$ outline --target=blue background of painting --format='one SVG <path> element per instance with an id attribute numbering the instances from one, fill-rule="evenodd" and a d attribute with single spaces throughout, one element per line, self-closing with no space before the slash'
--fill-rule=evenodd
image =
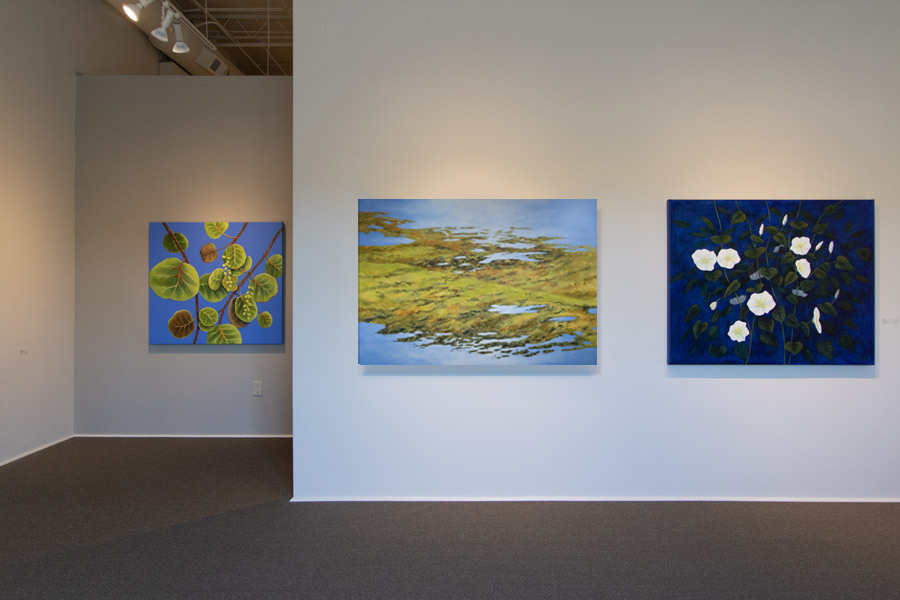
<path id="1" fill-rule="evenodd" d="M 513 234 L 526 237 L 549 236 L 562 238 L 549 243 L 597 247 L 597 199 L 561 199 L 491 200 L 475 199 L 453 200 L 413 199 L 360 199 L 358 205 L 359 212 L 386 212 L 390 217 L 412 220 L 400 227 L 415 228 L 430 228 L 474 227 L 488 229 L 493 233 L 511 227 L 528 228 L 517 230 Z M 381 325 L 359 322 L 359 365 L 404 365 L 425 364 L 452 365 L 597 365 L 597 348 L 574 350 L 558 350 L 529 357 L 515 356 L 496 358 L 437 345 L 423 348 L 409 342 L 395 341 L 400 335 L 385 335 L 377 333 Z M 379 233 L 362 234 L 358 233 L 358 246 L 381 245 L 409 242 L 404 238 L 387 238 Z"/>
<path id="2" fill-rule="evenodd" d="M 701 320 L 709 321 L 711 311 L 696 288 L 686 293 L 687 278 L 672 283 L 672 277 L 682 272 L 699 273 L 690 255 L 698 248 L 718 249 L 707 239 L 705 244 L 690 234 L 702 226 L 701 215 L 717 223 L 713 200 L 668 200 L 668 363 L 672 365 L 683 364 L 744 364 L 732 351 L 735 343 L 727 337 L 727 329 L 739 314 L 733 310 L 731 314 L 718 322 L 720 330 L 715 343 L 727 346 L 729 353 L 721 358 L 714 358 L 701 349 L 692 357 L 690 351 L 694 341 L 693 334 L 680 344 L 678 339 L 693 322 L 685 323 L 683 318 L 692 304 L 699 304 L 702 310 Z M 843 219 L 833 219 L 829 231 L 834 234 L 835 255 L 841 254 L 842 246 L 851 244 L 856 247 L 868 247 L 872 252 L 872 260 L 865 262 L 851 255 L 851 261 L 857 272 L 870 280 L 868 286 L 854 281 L 854 291 L 865 298 L 863 304 L 854 304 L 857 329 L 850 332 L 856 344 L 853 353 L 841 348 L 837 339 L 833 339 L 834 358 L 830 361 L 813 349 L 816 364 L 847 365 L 874 365 L 875 300 L 874 200 L 852 200 L 841 203 L 844 214 Z M 738 204 L 752 226 L 762 216 L 768 214 L 767 204 L 784 212 L 797 210 L 798 204 L 816 216 L 821 214 L 825 207 L 840 200 L 737 200 Z M 752 347 L 751 364 L 782 364 L 782 349 L 770 347 L 757 342 Z M 791 362 L 795 365 L 809 364 L 807 359 L 798 354 Z M 850 233 L 863 229 L 867 234 L 856 240 L 851 240 Z M 674 220 L 689 222 L 692 227 L 685 229 L 673 225 Z M 717 200 L 718 204 L 734 209 L 734 200 Z M 744 241 L 726 245 L 738 248 L 743 260 Z M 800 321 L 811 321 L 812 315 L 798 314 Z M 764 223 L 781 227 L 780 219 Z M 830 339 L 813 331 L 812 338 Z M 849 233 L 844 226 L 848 222 L 854 224 Z M 812 242 L 824 239 L 826 247 L 830 239 L 819 237 Z M 823 314 L 822 321 L 834 318 Z M 723 214 L 723 227 L 729 227 Z"/>
<path id="3" fill-rule="evenodd" d="M 175 338 L 167 329 L 168 321 L 175 312 L 183 309 L 194 313 L 195 306 L 193 298 L 184 302 L 160 298 L 148 285 L 149 309 L 149 344 L 162 344 L 193 345 L 194 333 L 182 339 Z M 273 318 L 273 324 L 264 330 L 256 321 L 241 329 L 242 345 L 255 344 L 284 344 L 284 275 L 278 279 L 278 293 L 269 301 L 257 304 L 260 312 L 269 311 Z M 222 267 L 221 252 L 216 260 L 210 263 L 203 263 L 199 253 L 201 246 L 213 241 L 219 249 L 232 240 L 223 236 L 215 240 L 208 237 L 205 231 L 203 222 L 166 222 L 173 231 L 185 235 L 188 239 L 188 247 L 186 251 L 190 264 L 196 268 L 199 276 Z M 238 241 L 245 249 L 256 265 L 277 232 L 284 224 L 280 222 L 250 222 Z M 151 222 L 148 239 L 149 255 L 148 271 L 161 261 L 171 257 L 181 257 L 179 253 L 169 253 L 162 244 L 166 231 L 161 222 Z M 284 231 L 270 249 L 270 255 L 280 254 L 284 256 Z M 210 304 L 198 294 L 200 308 L 209 306 L 219 311 L 226 299 Z M 226 233 L 236 235 L 244 222 L 231 222 Z M 206 345 L 206 332 L 200 331 L 196 345 Z M 264 272 L 264 265 L 254 270 L 254 275 Z M 229 323 L 226 313 L 221 323 Z"/>

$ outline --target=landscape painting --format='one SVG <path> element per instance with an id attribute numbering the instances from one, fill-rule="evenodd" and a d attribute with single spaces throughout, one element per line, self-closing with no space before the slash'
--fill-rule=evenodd
<path id="1" fill-rule="evenodd" d="M 154 222 L 149 225 L 149 344 L 228 345 L 245 344 L 284 344 L 284 224 L 278 222 Z"/>
<path id="2" fill-rule="evenodd" d="M 363 365 L 595 365 L 597 359 L 597 200 L 358 200 L 359 363 Z"/>
<path id="3" fill-rule="evenodd" d="M 874 200 L 669 200 L 668 207 L 668 364 L 873 365 L 874 361 L 875 303 Z"/>

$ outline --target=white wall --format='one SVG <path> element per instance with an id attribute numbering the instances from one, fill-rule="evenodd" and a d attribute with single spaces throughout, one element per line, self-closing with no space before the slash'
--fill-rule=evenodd
<path id="1" fill-rule="evenodd" d="M 78 85 L 75 298 L 75 433 L 110 435 L 281 435 L 290 434 L 291 320 L 290 276 L 284 281 L 286 346 L 218 347 L 148 346 L 147 232 L 150 221 L 283 221 L 291 232 L 291 83 L 289 78 L 81 77 Z M 264 396 L 252 397 L 252 381 L 262 379 Z M 290 261 L 290 243 L 284 251 Z"/>
<path id="2" fill-rule="evenodd" d="M 881 324 L 881 318 L 900 316 L 898 275 L 892 261 L 900 252 L 900 168 L 900 4 L 893 1 L 783 0 L 636 0 L 622 1 L 422 0 L 319 0 L 295 6 L 294 171 L 295 251 L 295 296 L 294 375 L 295 493 L 297 498 L 729 497 L 900 498 L 898 370 L 900 326 Z M 595 372 L 525 376 L 517 372 L 360 368 L 356 363 L 356 200 L 360 198 L 599 198 L 599 365 Z M 666 199 L 671 198 L 876 198 L 877 238 L 877 367 L 754 368 L 666 367 Z"/>
<path id="3" fill-rule="evenodd" d="M 3 2 L 4 33 L 0 38 L 0 173 L 4 228 L 0 240 L 0 278 L 3 282 L 0 307 L 4 322 L 0 343 L 0 463 L 73 434 L 74 237 L 75 117 L 76 73 L 156 74 L 157 54 L 138 31 L 103 0 L 48 0 L 47 2 Z"/>

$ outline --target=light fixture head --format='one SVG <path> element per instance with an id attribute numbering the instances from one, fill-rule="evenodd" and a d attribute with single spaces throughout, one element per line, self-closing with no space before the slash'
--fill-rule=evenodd
<path id="1" fill-rule="evenodd" d="M 168 2 L 164 2 L 164 16 L 159 28 L 154 29 L 151 33 L 151 35 L 162 42 L 168 42 L 167 30 L 172 24 L 176 16 L 176 12 L 170 8 Z"/>
<path id="2" fill-rule="evenodd" d="M 190 50 L 189 46 L 184 42 L 181 20 L 180 18 L 174 21 L 174 29 L 176 38 L 176 42 L 172 50 L 175 53 L 181 54 L 188 53 Z"/>
<path id="3" fill-rule="evenodd" d="M 123 9 L 126 14 L 132 21 L 136 22 L 139 20 L 142 9 L 151 4 L 155 0 L 138 0 L 138 2 L 123 4 Z"/>

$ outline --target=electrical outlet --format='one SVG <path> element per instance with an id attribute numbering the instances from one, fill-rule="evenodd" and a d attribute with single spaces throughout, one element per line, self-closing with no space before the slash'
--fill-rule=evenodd
<path id="1" fill-rule="evenodd" d="M 252 395 L 255 397 L 259 397 L 263 396 L 263 381 L 253 381 L 253 390 Z"/>

